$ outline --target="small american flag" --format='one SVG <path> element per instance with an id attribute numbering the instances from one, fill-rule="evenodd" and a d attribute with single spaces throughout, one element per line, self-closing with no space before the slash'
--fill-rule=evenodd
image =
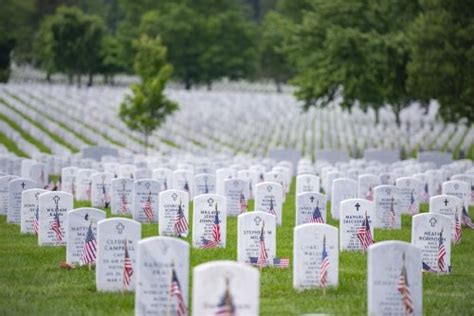
<path id="1" fill-rule="evenodd" d="M 319 279 L 320 287 L 324 288 L 327 286 L 328 282 L 328 273 L 330 265 L 330 262 L 328 254 L 326 248 L 326 237 L 324 236 L 323 240 L 323 244 L 322 259 L 321 261 Z"/>
<path id="2" fill-rule="evenodd" d="M 188 223 L 184 214 L 182 207 L 181 201 L 180 201 L 175 219 L 174 228 L 176 235 L 179 236 L 182 234 L 186 233 L 188 229 Z"/>
<path id="3" fill-rule="evenodd" d="M 437 191 L 437 195 L 441 195 L 442 193 L 442 186 L 440 182 L 438 185 Z"/>
<path id="4" fill-rule="evenodd" d="M 94 262 L 95 262 L 96 258 L 97 247 L 97 242 L 94 236 L 92 229 L 92 223 L 90 223 L 86 236 L 85 242 L 82 255 L 81 260 L 84 264 L 88 264 Z"/>
<path id="5" fill-rule="evenodd" d="M 190 193 L 189 183 L 188 182 L 186 178 L 185 180 L 184 187 L 183 187 L 186 192 Z"/>
<path id="6" fill-rule="evenodd" d="M 217 306 L 215 316 L 235 316 L 235 308 L 231 294 L 230 295 L 229 282 L 227 278 L 226 281 L 226 287 L 225 292 Z"/>
<path id="7" fill-rule="evenodd" d="M 273 267 L 280 268 L 284 269 L 289 267 L 290 259 L 286 258 L 279 258 L 277 257 L 273 259 Z"/>
<path id="8" fill-rule="evenodd" d="M 456 212 L 455 217 L 455 243 L 460 243 L 461 241 L 462 235 L 462 231 L 461 222 Z"/>
<path id="9" fill-rule="evenodd" d="M 394 208 L 394 198 L 392 198 L 391 203 L 390 209 L 389 212 L 389 227 L 393 228 L 395 225 L 396 220 L 396 216 Z"/>
<path id="10" fill-rule="evenodd" d="M 172 274 L 172 278 L 170 292 L 171 297 L 175 296 L 176 298 L 176 311 L 175 315 L 178 316 L 186 316 L 187 314 L 187 307 L 184 301 L 184 299 L 183 295 L 177 275 L 175 270 L 173 267 Z"/>
<path id="11" fill-rule="evenodd" d="M 240 212 L 241 214 L 246 212 L 247 210 L 248 204 L 247 206 L 247 201 L 245 197 L 245 196 L 241 190 L 239 201 L 240 205 Z"/>
<path id="12" fill-rule="evenodd" d="M 403 261 L 402 268 L 397 287 L 397 289 L 401 295 L 403 307 L 404 307 L 405 314 L 408 315 L 413 314 L 414 310 L 414 308 L 412 300 L 408 282 L 407 275 L 407 271 L 405 265 L 405 254 L 403 254 Z"/>
<path id="13" fill-rule="evenodd" d="M 362 246 L 364 251 L 371 245 L 374 243 L 371 232 L 370 225 L 370 224 L 368 220 L 367 214 L 365 214 L 365 218 L 362 223 L 357 232 L 357 236 Z"/>
<path id="14" fill-rule="evenodd" d="M 370 186 L 368 191 L 366 193 L 366 199 L 370 201 L 373 201 L 373 191 L 372 186 Z"/>
<path id="15" fill-rule="evenodd" d="M 270 205 L 269 210 L 270 214 L 274 215 L 277 219 L 278 221 L 278 217 L 275 210 L 273 201 L 273 197 L 271 197 L 270 201 Z"/>
<path id="16" fill-rule="evenodd" d="M 110 202 L 105 185 L 106 184 L 102 183 L 102 204 L 103 204 L 105 208 L 109 207 Z"/>
<path id="17" fill-rule="evenodd" d="M 35 213 L 33 221 L 33 229 L 36 235 L 40 234 L 39 233 L 39 206 L 38 203 L 35 209 Z"/>
<path id="18" fill-rule="evenodd" d="M 259 251 L 257 263 L 260 267 L 262 267 L 266 265 L 268 257 L 266 250 L 265 240 L 264 235 L 264 230 L 265 224 L 263 221 L 260 234 L 259 247 Z"/>
<path id="19" fill-rule="evenodd" d="M 462 223 L 466 226 L 467 226 L 472 229 L 474 229 L 474 223 L 473 223 L 471 218 L 468 213 L 465 206 L 463 206 L 462 213 Z"/>
<path id="20" fill-rule="evenodd" d="M 91 198 L 91 190 L 92 182 L 89 182 L 86 188 L 86 195 L 88 200 L 92 199 Z"/>
<path id="21" fill-rule="evenodd" d="M 471 201 L 474 202 L 474 185 L 471 185 Z"/>
<path id="22" fill-rule="evenodd" d="M 414 191 L 412 190 L 410 194 L 410 203 L 408 211 L 411 214 L 415 214 L 417 211 L 414 195 Z"/>
<path id="23" fill-rule="evenodd" d="M 63 235 L 61 229 L 61 227 L 59 217 L 59 213 L 56 211 L 54 215 L 53 221 L 51 226 L 51 230 L 55 233 L 57 241 L 62 241 Z"/>
<path id="24" fill-rule="evenodd" d="M 422 264 L 422 269 L 423 267 L 422 271 L 425 272 L 437 272 L 433 269 L 427 264 L 423 261 Z"/>
<path id="25" fill-rule="evenodd" d="M 203 237 L 202 248 L 208 249 L 206 248 L 214 248 L 218 246 L 221 239 L 220 226 L 220 222 L 218 214 L 218 209 L 217 204 L 216 202 L 215 211 L 215 215 L 213 224 L 212 229 L 212 236 L 213 240 L 209 240 L 204 238 Z"/>
<path id="26" fill-rule="evenodd" d="M 164 182 L 164 190 L 167 190 L 168 188 L 167 181 L 165 177 Z"/>
<path id="27" fill-rule="evenodd" d="M 319 202 L 318 202 L 313 212 L 309 222 L 312 223 L 324 223 L 324 220 L 320 211 L 319 204 Z"/>
<path id="28" fill-rule="evenodd" d="M 152 209 L 151 196 L 151 192 L 150 192 L 148 197 L 143 207 L 143 210 L 147 218 L 148 223 L 149 222 L 152 222 L 154 218 L 153 210 Z"/>
<path id="29" fill-rule="evenodd" d="M 128 204 L 127 199 L 125 193 L 122 194 L 120 209 L 121 213 L 124 214 L 128 213 Z"/>
<path id="30" fill-rule="evenodd" d="M 443 240 L 443 230 L 441 230 L 439 239 L 438 252 L 437 256 L 438 268 L 438 272 L 444 272 L 445 270 L 445 261 L 446 251 L 445 246 Z"/>
<path id="31" fill-rule="evenodd" d="M 424 201 L 429 201 L 430 196 L 429 194 L 428 183 L 425 183 L 423 193 L 423 197 Z"/>
<path id="32" fill-rule="evenodd" d="M 126 290 L 129 286 L 131 282 L 131 278 L 133 274 L 133 269 L 131 260 L 129 255 L 127 241 L 126 239 L 124 244 L 125 246 L 124 262 L 123 271 L 123 289 Z"/>

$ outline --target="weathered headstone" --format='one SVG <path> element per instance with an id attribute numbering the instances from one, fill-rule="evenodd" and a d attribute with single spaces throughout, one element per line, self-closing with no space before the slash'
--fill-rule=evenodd
<path id="1" fill-rule="evenodd" d="M 135 303 L 135 315 L 188 315 L 189 260 L 190 252 L 188 243 L 177 238 L 165 237 L 159 237 L 151 237 L 138 242 L 138 252 L 136 268 L 137 268 Z"/>
<path id="2" fill-rule="evenodd" d="M 412 244 L 422 251 L 422 266 L 423 270 L 428 272 L 449 273 L 450 268 L 451 238 L 451 220 L 449 217 L 439 214 L 431 213 L 417 214 L 413 217 L 412 226 Z"/>
<path id="3" fill-rule="evenodd" d="M 333 219 L 339 219 L 340 208 L 340 204 L 342 200 L 352 199 L 357 197 L 357 182 L 351 179 L 345 178 L 338 178 L 340 179 L 335 179 L 332 183 L 331 209 L 331 214 Z"/>
<path id="4" fill-rule="evenodd" d="M 189 197 L 188 193 L 180 190 L 166 190 L 159 193 L 159 216 L 160 220 L 159 225 L 159 234 L 163 236 L 170 236 L 187 237 L 188 235 L 190 225 L 189 216 Z"/>
<path id="5" fill-rule="evenodd" d="M 136 269 L 137 244 L 141 237 L 141 224 L 133 220 L 124 218 L 110 218 L 98 222 L 97 227 L 97 248 L 96 271 L 96 286 L 98 291 L 113 291 L 117 292 L 127 290 L 133 291 L 135 288 L 137 268 Z"/>
<path id="6" fill-rule="evenodd" d="M 296 201 L 296 226 L 303 224 L 310 223 L 327 223 L 327 210 L 326 212 L 327 199 L 326 195 L 322 194 L 318 192 L 305 192 L 297 194 Z"/>
<path id="7" fill-rule="evenodd" d="M 193 214 L 192 233 L 193 247 L 202 248 L 214 248 L 218 247 L 225 248 L 226 244 L 226 222 L 227 224 L 226 198 L 223 196 L 215 194 L 201 194 L 203 195 L 196 196 L 193 201 Z"/>
<path id="8" fill-rule="evenodd" d="M 104 211 L 94 208 L 78 208 L 68 212 L 67 227 L 66 262 L 71 265 L 85 265 L 95 263 L 97 256 L 97 223 L 106 218 L 106 214 Z"/>
<path id="9" fill-rule="evenodd" d="M 26 234 L 38 234 L 39 228 L 39 195 L 48 191 L 42 189 L 29 189 L 21 192 L 21 233 Z"/>
<path id="10" fill-rule="evenodd" d="M 422 188 L 422 183 L 414 178 L 410 177 L 403 177 L 396 180 L 396 186 L 399 190 L 399 200 L 401 212 L 403 214 L 409 214 L 413 215 L 419 213 L 419 204 L 420 192 Z"/>
<path id="11" fill-rule="evenodd" d="M 400 241 L 384 241 L 376 244 L 370 247 L 368 253 L 368 315 L 423 315 L 422 302 L 423 298 L 422 293 L 422 277 L 421 266 L 422 264 L 421 251 L 417 248 L 408 243 Z"/>
<path id="12" fill-rule="evenodd" d="M 325 288 L 329 286 L 338 286 L 338 280 L 339 253 L 338 248 L 338 229 L 332 226 L 325 224 L 304 224 L 294 228 L 293 259 L 294 263 L 293 270 L 293 287 L 298 290 L 317 288 Z"/>
<path id="13" fill-rule="evenodd" d="M 38 185 L 33 181 L 28 179 L 20 178 L 15 178 L 8 183 L 8 201 L 7 222 L 19 225 L 21 224 L 21 216 L 22 196 L 22 192 L 29 189 L 38 188 Z"/>
<path id="14" fill-rule="evenodd" d="M 158 220 L 158 204 L 159 184 L 156 180 L 146 179 L 136 180 L 133 187 L 133 198 L 132 202 L 133 218 L 135 220 L 142 223 L 156 223 Z"/>
<path id="15" fill-rule="evenodd" d="M 247 181 L 240 179 L 229 179 L 224 181 L 224 196 L 226 197 L 227 205 L 227 216 L 236 216 L 243 213 L 247 212 L 248 205 L 249 189 Z"/>
<path id="16" fill-rule="evenodd" d="M 260 290 L 259 273 L 258 269 L 245 264 L 231 261 L 216 261 L 209 262 L 196 266 L 193 271 L 192 313 L 195 316 L 220 315 L 234 315 L 259 316 L 259 294 Z"/>
<path id="17" fill-rule="evenodd" d="M 68 212 L 73 209 L 73 197 L 71 194 L 64 192 L 59 191 L 55 192 L 47 192 L 39 195 L 39 223 L 38 246 L 61 246 L 66 245 L 67 239 Z"/>
<path id="18" fill-rule="evenodd" d="M 111 180 L 111 213 L 117 215 L 123 215 L 132 213 L 132 204 L 133 190 L 134 180 L 130 178 L 116 178 Z"/>
<path id="19" fill-rule="evenodd" d="M 272 262 L 276 255 L 276 221 L 275 217 L 265 212 L 255 211 L 247 213 L 238 216 L 237 233 L 237 261 L 250 264 L 258 264 L 264 266 Z"/>
<path id="20" fill-rule="evenodd" d="M 254 210 L 266 212 L 276 216 L 277 224 L 280 225 L 282 224 L 282 204 L 283 188 L 280 184 L 273 182 L 261 182 L 256 187 Z"/>
<path id="21" fill-rule="evenodd" d="M 365 199 L 350 199 L 341 202 L 341 209 L 339 225 L 340 239 L 340 247 L 341 251 L 345 250 L 350 251 L 366 251 L 370 245 L 374 244 L 374 226 L 375 222 L 374 203 Z"/>

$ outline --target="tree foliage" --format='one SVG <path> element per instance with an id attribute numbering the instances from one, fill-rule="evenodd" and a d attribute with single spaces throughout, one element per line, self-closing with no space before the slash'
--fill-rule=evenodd
<path id="1" fill-rule="evenodd" d="M 143 35 L 139 40 L 135 41 L 135 48 L 137 52 L 134 61 L 134 70 L 141 78 L 141 83 L 135 84 L 131 86 L 132 94 L 127 94 L 120 107 L 119 116 L 127 125 L 130 129 L 141 132 L 144 136 L 145 140 L 145 149 L 148 149 L 148 139 L 151 133 L 165 122 L 167 116 L 171 114 L 178 109 L 178 105 L 165 96 L 164 91 L 167 82 L 171 77 L 173 70 L 172 66 L 166 62 L 166 48 L 163 46 L 159 37 L 153 38 Z"/>
<path id="2" fill-rule="evenodd" d="M 302 20 L 295 28 L 287 47 L 290 58 L 296 69 L 296 75 L 293 81 L 298 89 L 296 95 L 305 102 L 305 108 L 315 105 L 326 105 L 339 96 L 343 96 L 343 106 L 350 109 L 357 101 L 364 108 L 373 107 L 377 109 L 385 104 L 392 105 L 398 124 L 400 110 L 414 98 L 407 92 L 406 85 L 407 74 L 405 69 L 409 59 L 409 47 L 405 30 L 418 11 L 416 2 L 406 0 L 393 2 L 389 1 L 349 1 L 338 0 L 332 1 L 316 0 L 311 2 L 311 9 L 302 12 Z"/>
<path id="3" fill-rule="evenodd" d="M 457 121 L 464 118 L 470 123 L 474 123 L 474 2 L 467 0 L 426 0 L 421 1 L 423 13 L 419 15 L 410 30 L 410 42 L 412 49 L 412 59 L 408 66 L 409 74 L 409 87 L 412 92 L 426 99 L 435 98 L 440 102 L 440 114 L 447 121 Z"/>

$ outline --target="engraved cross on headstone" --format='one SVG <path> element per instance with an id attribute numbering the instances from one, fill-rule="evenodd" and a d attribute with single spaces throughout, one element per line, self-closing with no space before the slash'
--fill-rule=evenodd
<path id="1" fill-rule="evenodd" d="M 359 210 L 360 206 L 361 205 L 357 202 L 355 205 L 357 212 Z"/>
<path id="2" fill-rule="evenodd" d="M 262 219 L 258 216 L 254 218 L 254 221 L 257 226 L 259 226 L 262 220 Z"/>
<path id="3" fill-rule="evenodd" d="M 447 205 L 449 201 L 446 199 L 444 201 L 445 206 L 447 206 Z"/>
<path id="4" fill-rule="evenodd" d="M 21 185 L 22 187 L 23 190 L 25 187 L 25 183 L 23 181 Z"/>
<path id="5" fill-rule="evenodd" d="M 122 234 L 122 233 L 125 228 L 125 226 L 121 223 L 120 223 L 116 225 L 116 229 L 118 234 Z"/>
<path id="6" fill-rule="evenodd" d="M 430 222 L 432 228 L 433 227 L 435 226 L 437 222 L 436 218 L 432 217 L 429 222 Z"/>
<path id="7" fill-rule="evenodd" d="M 315 196 L 311 196 L 310 199 L 311 203 L 313 203 L 315 198 L 313 197 Z"/>

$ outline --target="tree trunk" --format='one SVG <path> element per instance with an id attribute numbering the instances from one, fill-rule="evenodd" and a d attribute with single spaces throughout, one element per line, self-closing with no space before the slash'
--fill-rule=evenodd
<path id="1" fill-rule="evenodd" d="M 73 85 L 73 76 L 70 72 L 68 75 L 68 79 L 69 85 Z"/>
<path id="2" fill-rule="evenodd" d="M 375 113 L 375 124 L 378 125 L 380 121 L 380 112 L 379 108 L 376 108 L 374 109 Z"/>
<path id="3" fill-rule="evenodd" d="M 149 133 L 145 132 L 147 133 L 144 133 L 145 150 L 145 156 L 149 155 L 148 154 L 148 143 Z"/>
<path id="4" fill-rule="evenodd" d="M 279 80 L 275 79 L 275 82 L 277 93 L 282 93 L 282 91 L 281 82 Z"/>
<path id="5" fill-rule="evenodd" d="M 207 82 L 206 86 L 207 84 L 207 91 L 211 91 L 212 89 L 212 82 L 210 81 L 208 82 Z"/>
<path id="6" fill-rule="evenodd" d="M 82 83 L 82 78 L 81 74 L 78 74 L 77 77 L 77 83 L 78 87 L 81 87 Z"/>
<path id="7" fill-rule="evenodd" d="M 192 86 L 192 84 L 190 78 L 185 78 L 184 81 L 185 85 L 185 89 L 188 90 L 190 90 Z"/>
<path id="8" fill-rule="evenodd" d="M 89 73 L 88 77 L 88 81 L 87 86 L 90 87 L 93 85 L 93 74 L 91 73 Z"/>
<path id="9" fill-rule="evenodd" d="M 397 127 L 400 127 L 401 125 L 401 121 L 400 114 L 402 106 L 398 104 L 393 106 L 393 111 L 395 115 L 395 119 L 396 121 Z"/>
<path id="10" fill-rule="evenodd" d="M 46 80 L 50 85 L 51 81 L 51 72 L 47 71 L 46 76 Z"/>

